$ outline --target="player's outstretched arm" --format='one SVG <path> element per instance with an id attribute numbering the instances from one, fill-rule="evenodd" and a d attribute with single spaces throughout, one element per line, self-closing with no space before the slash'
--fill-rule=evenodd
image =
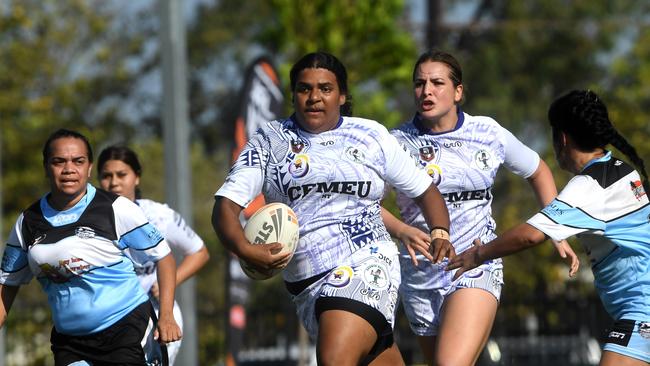
<path id="1" fill-rule="evenodd" d="M 458 269 L 454 276 L 454 280 L 459 277 L 463 273 L 477 267 L 486 261 L 506 256 L 540 244 L 546 240 L 545 234 L 529 224 L 525 223 L 517 226 L 507 231 L 495 239 L 483 245 L 477 238 L 474 242 L 475 246 L 468 249 L 461 254 L 450 260 L 446 270 Z"/>
<path id="2" fill-rule="evenodd" d="M 4 326 L 8 313 L 11 307 L 20 287 L 18 286 L 10 286 L 2 284 L 0 287 L 0 329 Z"/>
<path id="3" fill-rule="evenodd" d="M 557 195 L 557 189 L 551 172 L 547 164 L 542 160 L 540 160 L 538 167 L 534 173 L 529 177 L 527 179 L 536 196 L 539 203 L 542 208 L 549 204 Z M 577 272 L 580 263 L 579 259 L 566 240 L 561 241 L 553 241 L 560 257 L 564 259 L 568 264 L 570 268 L 569 273 L 571 277 Z"/>

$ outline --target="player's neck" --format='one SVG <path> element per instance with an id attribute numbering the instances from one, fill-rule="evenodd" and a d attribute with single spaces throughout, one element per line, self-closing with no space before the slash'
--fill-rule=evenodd
<path id="1" fill-rule="evenodd" d="M 428 129 L 434 133 L 441 133 L 451 131 L 455 129 L 458 122 L 458 117 L 456 113 L 447 113 L 447 114 L 436 119 L 431 120 L 427 119 L 421 118 L 421 122 L 424 127 Z"/>

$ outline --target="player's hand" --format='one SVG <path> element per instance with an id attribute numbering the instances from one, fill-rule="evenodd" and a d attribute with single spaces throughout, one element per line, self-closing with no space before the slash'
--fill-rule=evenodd
<path id="1" fill-rule="evenodd" d="M 433 257 L 429 251 L 431 239 L 428 234 L 416 228 L 405 224 L 401 232 L 396 233 L 396 238 L 404 244 L 411 258 L 414 265 L 418 267 L 418 261 L 416 257 L 416 250 L 424 255 L 429 260 L 433 262 Z"/>
<path id="2" fill-rule="evenodd" d="M 245 251 L 243 249 L 241 259 L 259 271 L 264 272 L 276 269 L 280 269 L 285 268 L 291 258 L 292 254 L 288 253 L 280 254 L 281 251 L 284 245 L 277 243 L 261 244 L 250 244 L 246 246 Z"/>
<path id="3" fill-rule="evenodd" d="M 150 289 L 150 295 L 156 299 L 159 299 L 159 290 L 158 283 L 156 282 L 154 282 Z"/>
<path id="4" fill-rule="evenodd" d="M 158 321 L 156 330 L 154 332 L 154 339 L 160 343 L 165 344 L 179 340 L 182 338 L 182 333 L 178 325 L 173 317 L 173 315 L 165 316 L 161 314 L 160 318 Z"/>
<path id="5" fill-rule="evenodd" d="M 432 262 L 437 264 L 441 262 L 446 257 L 450 259 L 450 260 L 456 256 L 454 247 L 449 241 L 441 238 L 433 239 L 432 244 L 429 249 L 433 259 Z"/>
<path id="6" fill-rule="evenodd" d="M 558 253 L 565 261 L 569 266 L 569 276 L 574 277 L 578 270 L 580 263 L 578 256 L 574 252 L 569 244 L 566 240 L 557 241 L 552 239 L 552 241 Z"/>
<path id="7" fill-rule="evenodd" d="M 463 273 L 473 269 L 477 267 L 482 263 L 480 259 L 479 250 L 479 246 L 483 243 L 481 243 L 480 239 L 476 239 L 473 246 L 466 250 L 462 253 L 458 255 L 454 258 L 450 260 L 446 268 L 447 271 L 455 269 L 458 269 L 454 275 L 453 280 L 455 280 L 460 277 Z"/>

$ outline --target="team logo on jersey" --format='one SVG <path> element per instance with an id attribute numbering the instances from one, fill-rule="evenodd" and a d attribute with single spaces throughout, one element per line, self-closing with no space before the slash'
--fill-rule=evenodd
<path id="1" fill-rule="evenodd" d="M 30 245 L 32 246 L 40 243 L 46 238 L 47 234 L 46 233 L 39 236 L 34 239 L 32 244 Z"/>
<path id="2" fill-rule="evenodd" d="M 95 233 L 94 229 L 84 226 L 80 226 L 82 227 L 77 227 L 75 230 L 75 235 L 80 238 L 85 239 L 91 238 L 95 237 Z"/>
<path id="3" fill-rule="evenodd" d="M 421 160 L 428 162 L 434 159 L 439 151 L 439 148 L 436 146 L 427 145 L 429 146 L 424 146 L 419 148 L 419 155 Z"/>
<path id="4" fill-rule="evenodd" d="M 305 147 L 305 143 L 303 140 L 296 136 L 296 138 L 292 138 L 290 142 L 291 148 L 292 151 L 297 154 L 301 152 L 304 148 Z"/>
<path id="5" fill-rule="evenodd" d="M 642 182 L 637 180 L 637 181 L 630 182 L 631 188 L 631 189 L 637 200 L 640 200 L 646 193 L 642 184 Z"/>
<path id="6" fill-rule="evenodd" d="M 303 177 L 308 173 L 309 169 L 309 157 L 305 154 L 299 154 L 294 157 L 288 168 L 290 174 L 295 178 L 299 178 Z"/>
<path id="7" fill-rule="evenodd" d="M 491 169 L 493 164 L 491 154 L 487 151 L 482 149 L 476 152 L 474 158 L 475 162 L 477 165 L 479 169 L 486 171 Z"/>
<path id="8" fill-rule="evenodd" d="M 331 272 L 328 279 L 327 279 L 326 283 L 332 286 L 340 288 L 346 287 L 350 282 L 353 277 L 354 273 L 353 269 L 348 266 L 342 266 L 338 267 Z"/>
<path id="9" fill-rule="evenodd" d="M 383 267 L 377 264 L 370 264 L 365 268 L 363 273 L 365 282 L 371 286 L 378 289 L 383 289 L 387 287 L 389 282 L 387 274 Z"/>
<path id="10" fill-rule="evenodd" d="M 359 148 L 353 147 L 347 147 L 345 151 L 345 155 L 346 155 L 348 159 L 356 163 L 363 163 L 365 160 L 365 155 Z"/>
<path id="11" fill-rule="evenodd" d="M 425 166 L 425 170 L 428 175 L 432 177 L 435 184 L 438 185 L 440 184 L 442 176 L 442 172 L 440 167 L 436 164 L 430 163 Z"/>

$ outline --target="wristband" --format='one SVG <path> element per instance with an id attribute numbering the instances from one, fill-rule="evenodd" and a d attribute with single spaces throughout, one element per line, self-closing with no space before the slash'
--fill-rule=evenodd
<path id="1" fill-rule="evenodd" d="M 435 239 L 441 239 L 445 240 L 450 241 L 450 236 L 447 230 L 443 228 L 436 228 L 431 231 L 430 235 L 432 240 Z"/>

